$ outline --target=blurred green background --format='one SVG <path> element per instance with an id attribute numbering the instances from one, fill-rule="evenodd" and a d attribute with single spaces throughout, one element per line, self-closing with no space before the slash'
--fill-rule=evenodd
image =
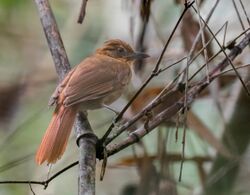
<path id="1" fill-rule="evenodd" d="M 0 181 L 9 180 L 44 180 L 47 176 L 48 169 L 47 165 L 39 166 L 34 163 L 34 155 L 50 119 L 53 108 L 47 109 L 47 102 L 58 82 L 52 59 L 40 22 L 35 2 L 26 0 L 0 0 L 0 84 L 1 96 L 8 94 L 4 100 L 0 99 L 3 102 L 0 115 L 1 119 L 0 134 Z M 94 0 L 88 1 L 86 15 L 83 24 L 77 24 L 77 18 L 79 13 L 80 1 L 52 0 L 50 2 L 60 30 L 71 65 L 76 65 L 83 59 L 90 54 L 107 39 L 118 38 L 126 41 L 135 47 L 135 41 L 138 37 L 140 20 L 140 1 L 107 0 L 103 1 Z M 151 10 L 152 14 L 145 39 L 147 50 L 151 58 L 146 64 L 145 70 L 140 74 L 134 77 L 128 92 L 113 105 L 119 111 L 126 103 L 129 95 L 135 91 L 150 73 L 164 45 L 160 39 L 167 40 L 167 39 L 181 13 L 183 7 L 172 1 L 152 1 Z M 122 190 L 129 184 L 138 185 L 140 178 L 136 164 L 128 165 L 121 160 L 125 157 L 133 157 L 135 149 L 138 155 L 143 154 L 139 145 L 134 148 L 130 147 L 109 158 L 107 171 L 103 181 L 99 181 L 101 162 L 97 163 L 97 176 L 96 186 L 97 194 L 106 195 L 113 195 L 122 194 Z M 177 182 L 180 170 L 180 162 L 167 165 L 169 174 L 177 190 L 177 194 L 198 194 L 202 188 L 199 172 L 195 163 L 187 160 L 184 164 L 181 182 Z M 212 98 L 207 97 L 196 101 L 192 107 L 195 112 L 214 134 L 216 137 L 220 137 L 224 126 L 224 122 Z M 36 194 L 77 194 L 77 166 L 61 175 L 50 183 L 47 190 L 43 190 L 43 186 L 31 185 Z M 143 138 L 149 157 L 157 152 L 157 142 L 160 130 L 166 139 L 166 152 L 181 154 L 182 143 L 182 128 L 180 128 L 179 139 L 175 142 L 175 127 L 163 127 Z M 218 30 L 225 21 L 229 21 L 227 36 L 227 40 L 237 35 L 242 31 L 231 3 L 226 0 L 222 0 L 210 22 L 212 30 Z M 198 136 L 192 131 L 187 131 L 185 157 L 202 156 L 215 156 L 216 150 Z M 104 109 L 89 112 L 89 120 L 96 134 L 100 137 L 112 121 L 114 114 Z M 163 67 L 175 61 L 185 54 L 181 37 L 181 32 L 178 30 L 173 39 L 162 63 Z M 78 159 L 78 151 L 75 141 L 74 132 L 65 153 L 61 160 L 52 167 L 51 175 L 71 163 Z M 16 194 L 21 195 L 32 194 L 28 185 L 14 185 L 6 184 L 0 186 L 0 194 L 9 195 Z M 164 86 L 173 79 L 177 72 L 185 63 L 185 61 L 152 81 L 151 86 Z M 214 1 L 206 1 L 200 11 L 205 17 Z M 206 171 L 212 164 L 206 163 Z M 223 34 L 221 32 L 218 39 L 222 40 Z M 155 163 L 155 167 L 159 170 L 159 164 Z M 127 136 L 123 135 L 118 141 Z M 116 164 L 121 161 L 122 165 Z M 223 58 L 219 57 L 217 61 Z"/>

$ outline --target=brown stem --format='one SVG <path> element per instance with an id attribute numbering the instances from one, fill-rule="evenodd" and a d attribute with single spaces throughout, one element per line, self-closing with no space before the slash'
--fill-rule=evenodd
<path id="1" fill-rule="evenodd" d="M 97 163 L 91 159 L 95 159 L 95 155 L 96 153 L 92 143 L 96 142 L 95 136 L 89 137 L 85 139 L 82 135 L 87 134 L 93 133 L 86 116 L 82 112 L 77 118 L 75 128 L 76 126 L 76 133 L 78 140 L 80 150 L 79 161 L 80 164 L 79 169 L 79 195 L 90 194 L 95 194 L 95 182 L 93 182 L 95 179 L 95 163 Z M 56 70 L 60 80 L 61 81 L 65 76 L 70 69 L 70 65 L 67 56 L 60 34 L 56 21 L 50 6 L 48 0 L 35 0 L 38 10 L 41 21 L 42 26 L 53 58 Z M 82 167 L 91 167 L 94 169 L 89 170 Z M 89 142 L 89 139 L 92 139 L 92 142 Z M 87 182 L 91 185 L 86 185 Z M 89 179 L 89 178 L 91 178 L 91 183 Z"/>
<path id="2" fill-rule="evenodd" d="M 119 114 L 114 120 L 114 121 L 108 129 L 104 135 L 101 139 L 101 143 L 104 143 L 104 145 L 106 144 L 106 140 L 109 135 L 114 127 L 115 127 L 115 123 L 116 123 L 121 119 L 123 115 L 129 107 L 138 96 L 149 83 L 153 78 L 159 74 L 159 70 L 160 64 L 165 53 L 174 34 L 175 34 L 176 30 L 180 23 L 184 15 L 189 8 L 193 5 L 194 1 L 190 2 L 192 3 L 185 4 L 185 8 L 182 13 L 178 20 L 169 37 L 161 53 L 151 74 L 132 98 L 128 103 L 122 110 Z"/>
<path id="3" fill-rule="evenodd" d="M 38 10 L 41 22 L 47 41 L 52 57 L 54 61 L 55 68 L 58 75 L 60 81 L 61 81 L 70 69 L 70 66 L 68 58 L 62 41 L 60 33 L 58 29 L 57 24 L 49 3 L 48 0 L 35 0 Z"/>
<path id="4" fill-rule="evenodd" d="M 147 129 L 143 127 L 139 128 L 135 132 L 130 134 L 129 136 L 119 143 L 109 146 L 107 152 L 108 156 L 112 155 L 129 146 L 137 142 L 144 136 L 155 128 L 159 124 L 164 120 L 168 120 L 173 116 L 181 109 L 184 104 L 184 99 L 180 100 L 176 99 L 176 103 L 172 103 L 170 107 L 161 113 L 150 123 Z M 193 102 L 196 96 L 200 93 L 215 79 L 214 75 L 217 75 L 219 71 L 227 67 L 230 63 L 228 59 L 231 61 L 235 59 L 250 42 L 250 33 L 248 33 L 239 44 L 235 45 L 229 54 L 210 72 L 209 83 L 206 77 L 203 78 L 201 83 L 200 83 L 189 90 L 187 96 L 187 105 Z M 164 95 L 157 99 L 149 105 L 141 112 L 136 115 L 132 120 L 125 124 L 126 127 L 129 127 L 131 122 L 138 120 L 139 116 L 145 116 L 146 110 L 150 110 L 161 103 L 164 98 L 166 98 L 168 94 L 164 94 Z M 121 133 L 122 127 L 118 133 Z"/>
<path id="5" fill-rule="evenodd" d="M 78 137 L 79 143 L 78 141 L 80 151 L 79 162 L 79 189 L 78 194 L 81 195 L 91 195 L 95 194 L 95 176 L 96 154 L 96 149 L 97 137 L 94 135 L 85 115 L 81 112 L 79 112 L 77 117 L 76 126 L 76 134 L 82 136 L 82 138 Z M 85 123 L 81 123 L 81 121 L 85 121 Z"/>
<path id="6" fill-rule="evenodd" d="M 77 22 L 81 24 L 82 24 L 83 21 L 85 17 L 86 11 L 87 1 L 89 0 L 82 0 L 81 8 L 80 11 L 79 16 Z"/>

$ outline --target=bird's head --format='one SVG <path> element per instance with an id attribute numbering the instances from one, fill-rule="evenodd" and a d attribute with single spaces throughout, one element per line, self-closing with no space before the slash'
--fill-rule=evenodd
<path id="1" fill-rule="evenodd" d="M 102 55 L 106 55 L 110 57 L 124 61 L 130 63 L 130 64 L 137 60 L 149 57 L 150 56 L 144 53 L 136 52 L 135 52 L 130 45 L 125 42 L 118 39 L 114 39 L 106 41 L 102 47 L 97 49 L 96 52 L 97 53 Z"/>

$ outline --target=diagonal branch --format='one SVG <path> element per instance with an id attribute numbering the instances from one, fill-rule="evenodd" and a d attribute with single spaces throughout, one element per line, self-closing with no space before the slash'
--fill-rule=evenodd
<path id="1" fill-rule="evenodd" d="M 81 24 L 82 24 L 82 23 L 84 19 L 86 14 L 86 10 L 87 2 L 89 0 L 82 0 L 80 11 L 77 22 Z"/>
<path id="2" fill-rule="evenodd" d="M 214 34 L 208 25 L 201 16 L 200 18 L 211 34 L 214 38 L 216 42 L 222 51 L 223 53 L 226 57 L 226 59 L 229 63 L 235 72 L 238 78 L 242 84 L 242 85 L 246 91 L 246 92 L 248 95 L 249 96 L 250 96 L 250 92 L 247 87 L 239 73 L 235 67 L 232 61 L 229 57 L 230 56 L 226 54 L 225 50 L 221 45 L 218 40 L 215 36 Z M 192 7 L 197 13 L 197 10 L 192 6 Z M 222 66 L 221 70 L 225 69 Z M 226 67 L 228 65 L 227 63 Z"/>
<path id="3" fill-rule="evenodd" d="M 146 129 L 144 126 L 129 134 L 130 135 L 118 144 L 114 144 L 108 147 L 107 152 L 108 156 L 112 155 L 129 146 L 137 142 L 156 127 L 164 120 L 168 120 L 178 112 L 184 105 L 185 98 L 180 99 L 176 98 L 176 103 L 171 103 L 172 105 L 162 112 L 150 122 Z M 214 69 L 210 71 L 209 76 L 209 82 L 207 82 L 207 78 L 205 76 L 200 83 L 189 89 L 186 99 L 187 101 L 187 105 L 190 105 L 194 101 L 198 94 L 202 92 L 217 76 L 219 72 L 230 64 L 230 61 L 232 61 L 242 52 L 244 48 L 250 44 L 250 33 L 248 33 L 239 44 L 235 45 L 228 55 L 219 63 L 215 67 Z M 160 97 L 143 109 L 143 111 L 137 114 L 131 121 L 137 120 L 141 116 L 145 115 L 146 111 L 152 110 L 156 106 L 160 104 L 165 99 L 167 99 L 168 93 Z M 125 124 L 128 128 L 130 122 Z"/>
<path id="4" fill-rule="evenodd" d="M 90 126 L 86 116 L 82 113 L 79 113 L 77 118 L 75 128 L 76 126 L 77 143 L 79 143 L 80 151 L 80 156 L 79 163 L 80 161 L 79 172 L 79 195 L 88 194 L 95 194 L 95 160 L 91 159 L 95 159 L 96 151 L 95 152 L 96 139 Z M 60 80 L 61 81 L 65 76 L 70 69 L 70 65 L 64 47 L 56 21 L 50 6 L 48 0 L 35 0 L 38 10 L 41 21 L 42 26 L 54 61 L 56 70 Z M 82 136 L 86 134 L 91 134 L 94 136 L 87 136 L 89 137 Z M 92 167 L 92 169 L 86 169 L 83 167 Z M 88 177 L 84 177 L 84 175 L 88 175 Z"/>
<path id="5" fill-rule="evenodd" d="M 129 107 L 138 96 L 149 83 L 153 78 L 159 74 L 159 70 L 160 64 L 165 53 L 174 34 L 175 34 L 176 30 L 180 23 L 184 15 L 189 8 L 193 5 L 194 1 L 191 2 L 186 4 L 185 3 L 185 8 L 182 13 L 178 20 L 169 37 L 161 53 L 151 74 L 132 98 L 128 103 L 117 116 L 114 120 L 114 121 L 108 129 L 104 135 L 101 139 L 101 143 L 104 143 L 105 146 L 107 138 L 115 126 L 115 122 L 116 123 L 121 119 L 123 115 Z"/>
<path id="6" fill-rule="evenodd" d="M 56 71 L 58 75 L 60 82 L 70 70 L 70 66 L 68 58 L 60 35 L 55 18 L 51 9 L 48 1 L 46 0 L 35 0 L 38 10 L 41 22 L 47 41 L 54 63 Z"/>

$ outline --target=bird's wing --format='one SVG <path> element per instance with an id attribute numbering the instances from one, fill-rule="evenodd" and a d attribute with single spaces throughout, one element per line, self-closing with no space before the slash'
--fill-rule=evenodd
<path id="1" fill-rule="evenodd" d="M 62 91 L 67 84 L 70 79 L 72 75 L 76 69 L 75 68 L 73 69 L 69 72 L 68 73 L 63 80 L 57 87 L 50 98 L 48 105 L 49 106 L 51 106 L 55 104 L 58 104 L 59 97 Z"/>
<path id="2" fill-rule="evenodd" d="M 86 59 L 80 64 L 76 68 L 68 82 L 63 91 L 62 91 L 65 98 L 63 102 L 65 106 L 69 106 L 74 105 L 81 102 L 95 100 L 102 98 L 113 92 L 121 87 L 119 75 L 118 71 L 119 64 L 116 63 L 124 63 L 113 59 L 109 57 L 101 56 L 97 57 L 90 57 Z"/>

